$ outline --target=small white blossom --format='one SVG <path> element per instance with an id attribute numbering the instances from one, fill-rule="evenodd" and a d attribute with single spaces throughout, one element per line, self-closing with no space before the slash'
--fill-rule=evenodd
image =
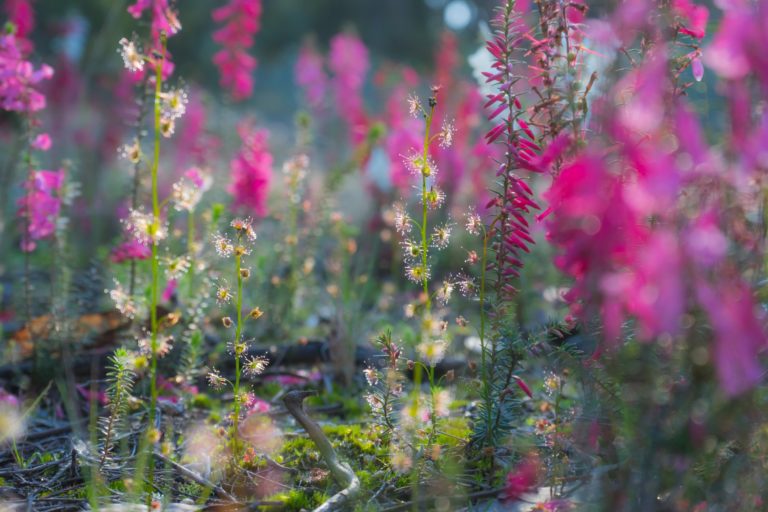
<path id="1" fill-rule="evenodd" d="M 455 124 L 451 121 L 445 121 L 442 126 L 441 130 L 438 136 L 440 146 L 444 148 L 448 148 L 452 145 L 454 136 L 456 132 Z"/>
<path id="2" fill-rule="evenodd" d="M 119 42 L 120 47 L 118 51 L 122 58 L 126 69 L 131 72 L 135 72 L 142 71 L 144 67 L 144 58 L 141 54 L 135 43 L 125 38 L 121 38 Z"/>
<path id="3" fill-rule="evenodd" d="M 447 348 L 447 344 L 445 340 L 439 339 L 434 340 L 427 340 L 417 345 L 416 349 L 423 359 L 427 361 L 430 366 L 434 366 L 444 358 Z"/>

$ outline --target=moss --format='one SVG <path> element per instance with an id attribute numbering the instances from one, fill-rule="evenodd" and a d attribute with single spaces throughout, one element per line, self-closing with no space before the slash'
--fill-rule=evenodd
<path id="1" fill-rule="evenodd" d="M 204 393 L 199 393 L 192 398 L 191 404 L 193 408 L 204 409 L 209 410 L 213 409 L 215 405 L 215 401 L 208 395 Z"/>
<path id="2" fill-rule="evenodd" d="M 312 492 L 299 489 L 291 489 L 290 491 L 273 495 L 265 501 L 279 501 L 283 503 L 285 511 L 293 511 L 297 512 L 303 510 L 313 509 L 320 505 L 328 499 L 328 495 L 324 492 L 316 491 Z"/>

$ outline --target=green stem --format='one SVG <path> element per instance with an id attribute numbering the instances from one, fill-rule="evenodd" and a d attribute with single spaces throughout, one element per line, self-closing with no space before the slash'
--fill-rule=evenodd
<path id="1" fill-rule="evenodd" d="M 189 258 L 188 282 L 189 290 L 189 295 L 190 299 L 194 296 L 195 270 L 195 224 L 194 211 L 190 210 L 188 214 L 187 253 Z"/>
<path id="2" fill-rule="evenodd" d="M 241 363 L 240 361 L 241 355 L 239 351 L 242 321 L 242 299 L 243 281 L 241 273 L 241 254 L 235 254 L 235 263 L 237 279 L 237 286 L 236 305 L 237 309 L 236 314 L 237 321 L 236 325 L 235 338 L 233 346 L 235 355 L 235 380 L 233 388 L 234 394 L 234 406 L 232 442 L 235 459 L 238 460 L 239 444 L 238 438 L 239 432 L 240 398 Z"/>
<path id="3" fill-rule="evenodd" d="M 150 298 L 151 348 L 150 387 L 151 397 L 149 413 L 149 430 L 154 432 L 158 394 L 157 383 L 157 352 L 158 324 L 157 311 L 159 292 L 159 264 L 157 240 L 157 235 L 160 229 L 160 206 L 158 188 L 158 177 L 160 153 L 161 129 L 160 130 L 161 117 L 162 68 L 165 56 L 165 37 L 161 37 L 161 57 L 157 60 L 155 68 L 154 117 L 154 144 L 153 159 L 151 169 L 153 220 L 151 228 L 151 289 Z M 154 449 L 152 442 L 148 442 L 148 483 L 154 488 L 154 459 L 151 454 Z M 151 492 L 147 500 L 151 502 Z"/>

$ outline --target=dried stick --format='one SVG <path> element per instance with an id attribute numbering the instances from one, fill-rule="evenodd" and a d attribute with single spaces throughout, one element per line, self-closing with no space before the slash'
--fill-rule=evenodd
<path id="1" fill-rule="evenodd" d="M 339 461 L 336 452 L 318 424 L 307 415 L 303 408 L 303 400 L 314 393 L 306 391 L 294 390 L 285 394 L 283 401 L 288 411 L 305 430 L 318 449 L 329 468 L 333 477 L 339 485 L 344 488 L 312 512 L 328 512 L 337 510 L 344 504 L 352 500 L 360 492 L 360 483 L 355 473 L 347 463 Z"/>

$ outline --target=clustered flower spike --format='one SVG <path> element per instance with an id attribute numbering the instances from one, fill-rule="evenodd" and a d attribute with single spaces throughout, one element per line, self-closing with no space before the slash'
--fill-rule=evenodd
<path id="1" fill-rule="evenodd" d="M 302 46 L 294 70 L 294 74 L 296 83 L 302 90 L 306 101 L 313 112 L 317 114 L 321 113 L 328 93 L 329 84 L 329 80 L 325 70 L 323 57 L 310 42 Z"/>
<path id="2" fill-rule="evenodd" d="M 49 66 L 44 64 L 36 69 L 33 64 L 25 59 L 17 37 L 13 34 L 3 33 L 0 37 L 0 109 L 11 111 L 33 113 L 46 107 L 46 97 L 37 89 L 42 81 L 49 79 L 53 76 L 53 69 Z"/>
<path id="3" fill-rule="evenodd" d="M 363 141 L 367 132 L 368 120 L 364 105 L 362 91 L 369 65 L 368 51 L 364 44 L 357 36 L 350 34 L 338 34 L 330 41 L 329 67 L 333 73 L 332 85 L 334 90 L 337 107 L 341 117 L 347 124 L 351 144 L 356 145 Z"/>
<path id="4" fill-rule="evenodd" d="M 162 37 L 170 37 L 178 33 L 182 29 L 179 21 L 177 12 L 169 0 L 138 0 L 127 8 L 128 13 L 136 19 L 140 19 L 145 11 L 149 12 L 151 20 L 150 32 L 151 40 L 151 47 L 146 56 L 151 63 L 157 54 L 162 54 L 162 73 L 163 79 L 167 79 L 172 73 L 174 68 L 169 50 L 163 51 Z M 126 66 L 134 75 L 137 80 L 141 78 L 145 69 L 138 69 L 133 59 L 131 67 L 127 61 Z M 124 55 L 124 47 L 121 39 L 121 55 Z"/>
<path id="5" fill-rule="evenodd" d="M 221 85 L 230 92 L 233 99 L 237 101 L 245 100 L 252 95 L 253 87 L 253 73 L 256 68 L 257 60 L 248 53 L 254 42 L 254 36 L 259 31 L 262 8 L 261 0 L 230 0 L 227 4 L 213 11 L 212 16 L 214 22 L 224 24 L 213 35 L 213 40 L 223 47 L 213 56 L 213 62 L 219 69 Z"/>
<path id="6" fill-rule="evenodd" d="M 272 176 L 273 158 L 267 142 L 268 132 L 262 129 L 258 130 L 254 129 L 248 124 L 242 124 L 237 128 L 243 145 L 236 156 L 231 162 L 232 178 L 228 191 L 233 196 L 232 207 L 236 209 L 242 209 L 256 217 L 262 217 L 266 215 L 268 194 Z"/>
<path id="7" fill-rule="evenodd" d="M 17 202 L 18 209 L 16 214 L 26 227 L 26 233 L 22 234 L 21 249 L 27 253 L 35 249 L 37 241 L 49 237 L 55 233 L 57 219 L 59 215 L 62 202 L 61 193 L 65 177 L 64 170 L 52 171 L 33 171 L 31 180 L 26 182 L 26 193 Z"/>
<path id="8" fill-rule="evenodd" d="M 496 124 L 485 136 L 488 145 L 499 140 L 505 147 L 505 156 L 496 173 L 505 183 L 497 196 L 487 204 L 487 208 L 496 207 L 499 211 L 499 220 L 487 235 L 494 240 L 492 247 L 496 256 L 489 264 L 489 270 L 495 270 L 499 278 L 499 295 L 508 298 L 516 293 L 515 287 L 509 282 L 510 278 L 519 276 L 519 269 L 522 265 L 520 252 L 530 252 L 529 246 L 534 243 L 526 216 L 540 208 L 533 198 L 533 191 L 517 172 L 521 168 L 534 172 L 543 172 L 534 162 L 540 149 L 535 142 L 535 135 L 521 116 L 521 104 L 513 89 L 520 78 L 514 72 L 515 60 L 514 55 L 524 37 L 518 33 L 514 2 L 506 2 L 495 21 L 496 32 L 492 40 L 487 42 L 486 48 L 493 58 L 492 72 L 483 72 L 487 83 L 493 87 L 493 92 L 489 94 L 485 107 L 493 109 L 487 117 Z"/>

